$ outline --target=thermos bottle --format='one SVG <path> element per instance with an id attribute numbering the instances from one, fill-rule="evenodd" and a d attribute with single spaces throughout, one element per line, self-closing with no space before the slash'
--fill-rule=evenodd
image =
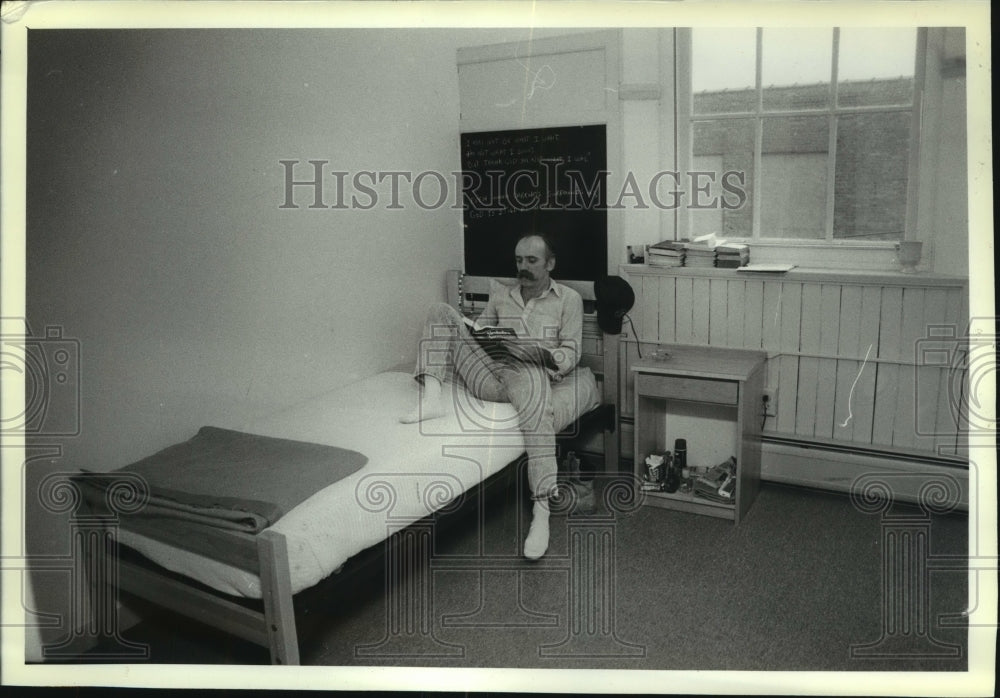
<path id="1" fill-rule="evenodd" d="M 687 447 L 685 439 L 675 439 L 673 459 L 674 465 L 680 470 L 687 468 Z"/>

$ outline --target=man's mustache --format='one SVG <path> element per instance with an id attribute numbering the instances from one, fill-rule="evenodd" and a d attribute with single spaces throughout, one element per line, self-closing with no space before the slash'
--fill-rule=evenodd
<path id="1" fill-rule="evenodd" d="M 535 278 L 531 272 L 527 270 L 519 270 L 518 273 L 517 278 L 522 279 L 531 280 L 535 280 Z"/>

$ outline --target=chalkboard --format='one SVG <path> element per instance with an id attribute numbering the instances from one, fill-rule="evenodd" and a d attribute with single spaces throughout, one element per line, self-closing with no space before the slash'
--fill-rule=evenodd
<path id="1" fill-rule="evenodd" d="M 496 277 L 515 277 L 514 250 L 517 239 L 528 232 L 545 232 L 554 244 L 557 262 L 552 277 L 565 280 L 593 280 L 607 273 L 606 126 L 592 125 L 466 133 L 461 134 L 461 161 L 463 173 L 464 233 L 464 261 L 466 274 Z"/>

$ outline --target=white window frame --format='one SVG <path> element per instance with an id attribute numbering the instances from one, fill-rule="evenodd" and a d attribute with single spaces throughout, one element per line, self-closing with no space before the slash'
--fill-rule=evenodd
<path id="1" fill-rule="evenodd" d="M 676 32 L 675 93 L 677 133 L 677 165 L 681 172 L 690 171 L 692 160 L 692 121 L 736 119 L 753 119 L 755 123 L 754 177 L 759 179 L 753 189 L 753 224 L 751 236 L 738 238 L 727 235 L 727 239 L 742 241 L 752 245 L 752 260 L 762 262 L 779 261 L 811 266 L 880 269 L 890 268 L 894 261 L 896 241 L 847 240 L 833 238 L 833 218 L 837 134 L 836 130 L 837 116 L 860 113 L 912 111 L 908 160 L 908 173 L 903 240 L 916 239 L 917 197 L 920 172 L 920 127 L 924 88 L 927 47 L 927 29 L 917 27 L 913 105 L 893 105 L 866 107 L 845 107 L 836 105 L 839 28 L 833 28 L 833 46 L 830 90 L 832 94 L 826 109 L 764 111 L 761 103 L 762 91 L 758 89 L 755 111 L 692 116 L 693 100 L 691 69 L 692 32 L 690 28 L 678 28 Z M 825 239 L 766 238 L 760 236 L 761 158 L 763 134 L 763 119 L 767 117 L 823 116 L 827 116 L 829 125 L 826 228 Z M 763 30 L 758 26 L 756 40 L 756 86 L 761 84 Z M 676 221 L 678 237 L 688 237 L 691 222 L 688 213 L 682 210 Z"/>

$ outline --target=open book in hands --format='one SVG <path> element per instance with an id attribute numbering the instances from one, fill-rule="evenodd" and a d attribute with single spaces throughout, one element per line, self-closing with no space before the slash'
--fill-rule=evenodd
<path id="1" fill-rule="evenodd" d="M 514 328 L 482 325 L 467 318 L 463 318 L 471 334 L 490 356 L 496 358 L 511 357 L 529 363 L 536 363 L 556 371 L 558 367 L 550 350 L 539 345 L 537 340 L 529 338 L 519 338 Z"/>

